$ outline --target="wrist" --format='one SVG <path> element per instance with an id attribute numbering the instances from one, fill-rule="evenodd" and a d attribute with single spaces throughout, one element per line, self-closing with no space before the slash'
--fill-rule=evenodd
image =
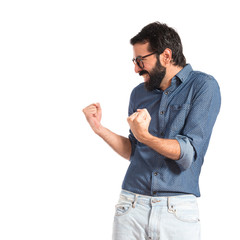
<path id="1" fill-rule="evenodd" d="M 149 132 L 146 132 L 139 140 L 140 142 L 146 145 L 150 142 L 152 141 L 153 137 Z"/>
<path id="2" fill-rule="evenodd" d="M 101 124 L 97 127 L 93 128 L 94 133 L 100 136 L 101 138 L 101 136 L 104 131 L 104 128 Z"/>

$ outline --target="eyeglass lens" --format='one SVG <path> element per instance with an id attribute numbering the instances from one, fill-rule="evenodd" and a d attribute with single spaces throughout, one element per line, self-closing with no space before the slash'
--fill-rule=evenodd
<path id="1" fill-rule="evenodd" d="M 137 57 L 136 60 L 137 65 L 141 68 L 142 68 L 143 70 L 144 66 L 142 59 L 139 57 Z"/>

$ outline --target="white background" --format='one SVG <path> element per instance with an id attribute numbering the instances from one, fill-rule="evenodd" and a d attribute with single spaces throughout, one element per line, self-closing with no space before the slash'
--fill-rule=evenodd
<path id="1" fill-rule="evenodd" d="M 145 25 L 154 21 L 164 22 L 177 30 L 182 40 L 185 56 L 194 69 L 203 71 L 212 75 L 218 80 L 222 94 L 222 108 L 216 123 L 201 175 L 200 182 L 202 196 L 199 200 L 203 240 L 222 239 L 240 240 L 239 225 L 239 142 L 239 68 L 239 6 L 237 1 L 172 1 L 82 1 L 64 0 L 20 1 L 2 0 L 0 6 L 0 240 L 71 239 L 111 239 L 114 210 L 120 191 L 122 182 L 129 163 L 117 155 L 99 138 L 93 134 L 82 112 L 82 108 L 94 102 L 100 102 L 103 109 L 102 124 L 120 135 L 128 136 L 127 112 L 129 96 L 133 87 L 143 81 L 134 71 L 131 60 L 133 56 L 129 39 L 139 32 Z"/>

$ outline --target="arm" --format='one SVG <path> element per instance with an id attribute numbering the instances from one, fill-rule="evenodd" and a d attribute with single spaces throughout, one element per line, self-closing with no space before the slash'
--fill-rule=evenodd
<path id="1" fill-rule="evenodd" d="M 139 141 L 147 145 L 152 148 L 160 154 L 166 157 L 176 161 L 176 162 L 182 170 L 186 170 L 191 166 L 192 162 L 198 160 L 196 158 L 203 159 L 207 149 L 213 127 L 220 109 L 221 99 L 219 87 L 216 81 L 212 78 L 206 80 L 198 90 L 194 97 L 190 111 L 186 120 L 184 128 L 181 135 L 177 135 L 175 139 L 163 139 L 152 136 L 148 131 L 149 124 L 151 120 L 151 117 L 146 109 L 139 109 L 128 118 L 128 122 L 135 137 Z"/>
<path id="2" fill-rule="evenodd" d="M 114 133 L 101 125 L 101 121 L 102 111 L 99 103 L 95 104 L 92 104 L 87 107 L 83 109 L 83 113 L 84 113 L 87 120 L 93 131 L 99 136 L 115 151 L 121 156 L 126 159 L 130 160 L 131 150 L 131 143 L 129 139 Z"/>
<path id="3" fill-rule="evenodd" d="M 156 137 L 149 134 L 148 138 L 142 139 L 142 143 L 149 146 L 150 147 L 157 152 L 164 156 L 173 160 L 179 160 L 180 158 L 181 150 L 180 145 L 178 141 L 174 139 L 165 139 Z"/>
<path id="4" fill-rule="evenodd" d="M 173 160 L 179 160 L 181 152 L 180 145 L 178 141 L 174 139 L 166 139 L 160 138 L 153 136 L 148 132 L 148 128 L 151 120 L 151 118 L 147 110 L 145 109 L 138 109 L 137 112 L 133 113 L 127 120 L 130 126 L 131 130 L 138 141 L 150 147 L 160 154 L 164 156 Z"/>
<path id="5" fill-rule="evenodd" d="M 202 79 L 202 85 L 198 84 L 199 87 L 194 95 L 191 106 L 191 109 L 185 122 L 184 128 L 181 134 L 177 135 L 176 138 L 178 140 L 181 147 L 181 159 L 183 159 L 178 162 L 182 162 L 183 169 L 189 168 L 193 161 L 197 160 L 202 161 L 206 153 L 211 135 L 214 125 L 220 109 L 221 101 L 221 96 L 219 87 L 216 81 L 212 76 L 206 79 Z"/>

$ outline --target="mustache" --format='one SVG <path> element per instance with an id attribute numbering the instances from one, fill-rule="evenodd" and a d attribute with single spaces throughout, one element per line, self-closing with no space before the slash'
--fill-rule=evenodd
<path id="1" fill-rule="evenodd" d="M 142 76 L 144 74 L 149 74 L 149 72 L 145 70 L 143 70 L 139 72 L 139 75 Z"/>

